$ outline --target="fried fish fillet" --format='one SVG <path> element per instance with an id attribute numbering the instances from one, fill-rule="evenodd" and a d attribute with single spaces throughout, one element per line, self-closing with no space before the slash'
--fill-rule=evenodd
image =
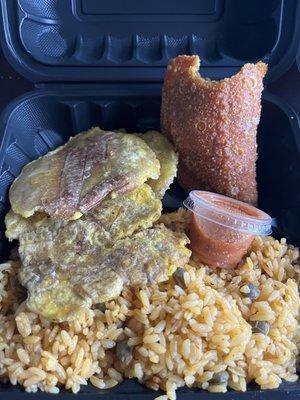
<path id="1" fill-rule="evenodd" d="M 163 225 L 158 226 L 144 230 L 124 239 L 116 241 L 114 245 L 105 251 L 99 251 L 98 247 L 94 247 L 94 253 L 87 263 L 85 258 L 79 258 L 76 263 L 72 262 L 68 265 L 55 264 L 50 260 L 40 263 L 33 263 L 22 267 L 20 271 L 20 281 L 28 290 L 28 306 L 31 310 L 40 314 L 49 320 L 64 321 L 74 319 L 78 311 L 83 307 L 89 306 L 94 303 L 100 303 L 111 300 L 119 295 L 124 285 L 146 285 L 156 280 L 160 281 L 164 280 L 174 272 L 178 266 L 183 266 L 189 261 L 190 251 L 185 247 L 189 239 L 182 233 L 174 233 Z"/>
<path id="2" fill-rule="evenodd" d="M 178 157 L 174 150 L 174 148 L 167 138 L 160 133 L 156 131 L 149 131 L 142 134 L 135 134 L 139 137 L 145 141 L 148 145 L 154 152 L 156 156 L 160 163 L 160 174 L 158 179 L 151 179 L 147 182 L 152 188 L 156 194 L 159 198 L 163 198 L 164 194 L 168 190 L 176 175 L 177 171 Z"/>
<path id="3" fill-rule="evenodd" d="M 135 136 L 122 133 L 102 131 L 98 128 L 94 128 L 86 132 L 75 136 L 66 144 L 25 166 L 20 175 L 12 184 L 9 194 L 10 201 L 13 211 L 27 218 L 31 216 L 36 212 L 44 212 L 53 218 L 62 219 L 71 219 L 77 218 L 95 208 L 105 197 L 127 192 L 141 185 L 148 179 L 158 179 L 160 170 L 160 166 L 155 154 L 144 141 Z"/>
<path id="4" fill-rule="evenodd" d="M 264 63 L 248 64 L 244 65 L 240 72 L 230 78 L 226 78 L 220 81 L 212 81 L 204 79 L 198 73 L 200 61 L 198 56 L 179 56 L 169 62 L 163 86 L 161 117 L 161 127 L 162 131 L 174 145 L 179 154 L 178 180 L 186 190 L 199 189 L 217 192 L 247 202 L 255 204 L 257 200 L 256 173 L 256 136 L 261 110 L 261 95 L 263 88 L 262 80 L 266 73 L 267 67 Z"/>

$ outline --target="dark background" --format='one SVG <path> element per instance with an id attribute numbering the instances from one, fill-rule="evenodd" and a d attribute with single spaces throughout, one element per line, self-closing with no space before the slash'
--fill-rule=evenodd
<path id="1" fill-rule="evenodd" d="M 6 105 L 13 99 L 22 94 L 33 89 L 33 84 L 16 73 L 6 60 L 0 47 L 0 113 Z M 284 99 L 300 114 L 300 75 L 296 61 L 286 74 L 278 80 L 270 85 L 268 89 L 271 93 L 278 95 Z"/>

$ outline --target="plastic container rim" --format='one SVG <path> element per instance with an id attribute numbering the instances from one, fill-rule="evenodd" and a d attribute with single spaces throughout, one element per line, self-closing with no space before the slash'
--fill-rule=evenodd
<path id="1" fill-rule="evenodd" d="M 184 206 L 196 215 L 219 225 L 241 232 L 254 235 L 257 234 L 262 236 L 266 236 L 272 233 L 272 218 L 265 212 L 251 205 L 226 196 L 210 192 L 198 190 L 195 190 L 189 193 L 189 197 L 183 202 Z M 245 209 L 245 208 L 257 215 L 258 217 L 242 214 L 233 211 L 225 209 L 204 198 L 209 196 L 235 205 Z M 221 220 L 211 215 L 206 215 L 205 210 L 219 216 L 223 216 L 227 219 Z M 198 208 L 203 209 L 202 213 Z"/>

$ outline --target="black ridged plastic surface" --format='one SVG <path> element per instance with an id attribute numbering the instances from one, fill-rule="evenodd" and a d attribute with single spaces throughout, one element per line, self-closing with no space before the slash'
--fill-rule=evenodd
<path id="1" fill-rule="evenodd" d="M 285 71 L 294 59 L 298 48 L 298 29 L 296 21 L 299 15 L 298 0 L 253 0 L 249 1 L 227 0 L 187 0 L 183 1 L 161 0 L 144 1 L 140 0 L 114 0 L 108 1 L 92 0 L 1 0 L 6 39 L 4 45 L 8 56 L 16 69 L 33 81 L 162 81 L 164 69 L 169 59 L 180 54 L 198 54 L 202 59 L 202 74 L 211 78 L 218 79 L 236 72 L 245 62 L 263 60 L 269 64 L 268 80 L 276 78 Z"/>
<path id="2" fill-rule="evenodd" d="M 57 395 L 42 393 L 26 393 L 19 387 L 13 387 L 0 384 L 0 399 L 7 400 L 153 400 L 164 393 L 149 390 L 143 386 L 132 380 L 128 380 L 109 390 L 99 390 L 90 386 L 82 387 L 80 394 L 74 394 L 65 391 Z M 296 383 L 283 383 L 278 390 L 261 391 L 254 385 L 249 385 L 247 392 L 235 392 L 231 390 L 226 393 L 218 394 L 200 390 L 192 390 L 185 388 L 177 390 L 177 400 L 268 400 L 295 400 L 299 399 L 299 388 L 300 384 Z"/>

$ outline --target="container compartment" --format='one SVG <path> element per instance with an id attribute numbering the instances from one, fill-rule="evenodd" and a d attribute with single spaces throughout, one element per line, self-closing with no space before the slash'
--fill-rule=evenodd
<path id="1" fill-rule="evenodd" d="M 60 95 L 57 91 L 35 92 L 10 105 L 6 113 L 6 125 L 0 155 L 0 211 L 2 220 L 8 208 L 8 193 L 9 187 L 24 165 L 62 144 L 72 135 L 96 125 L 106 130 L 124 128 L 130 132 L 142 132 L 151 129 L 159 129 L 160 101 L 160 89 L 138 87 L 120 91 L 116 85 L 109 89 L 73 90 L 66 90 Z M 259 206 L 274 217 L 279 217 L 280 227 L 278 234 L 292 240 L 294 244 L 300 244 L 300 196 L 299 192 L 300 182 L 300 144 L 298 120 L 294 112 L 286 105 L 274 97 L 265 94 L 263 99 L 262 116 L 258 132 L 258 147 L 259 155 L 257 167 L 259 199 Z M 165 199 L 165 205 L 168 209 L 180 206 L 186 195 L 175 183 Z M 3 258 L 7 253 L 8 245 L 3 235 L 4 231 L 2 225 L 2 238 Z M 299 220 L 290 227 L 286 219 Z"/>
<path id="2" fill-rule="evenodd" d="M 283 0 L 266 0 L 262 12 L 256 1 L 241 5 L 234 1 L 211 0 L 203 2 L 192 0 L 175 3 L 170 0 L 162 2 L 155 0 L 145 5 L 136 0 L 130 0 L 126 3 L 119 0 L 114 0 L 113 3 L 97 2 L 87 0 L 75 1 L 73 10 L 63 2 L 50 2 L 46 0 L 19 0 L 19 8 L 20 38 L 25 48 L 36 61 L 47 64 L 70 65 L 103 65 L 110 62 L 121 64 L 129 62 L 139 64 L 148 64 L 156 61 L 165 66 L 166 55 L 191 54 L 193 49 L 200 55 L 204 63 L 207 58 L 216 62 L 231 57 L 241 60 L 259 59 L 270 53 L 280 35 L 279 22 Z M 172 36 L 166 32 L 165 37 L 157 32 L 157 25 L 147 26 L 151 20 L 156 20 L 162 32 L 162 22 L 171 25 L 180 20 L 184 25 L 184 35 Z M 105 35 L 108 20 L 121 21 L 125 18 L 129 20 L 125 22 L 127 33 L 122 27 L 122 35 L 116 27 L 109 35 Z M 86 52 L 82 49 L 91 37 L 90 47 Z M 81 23 L 69 24 L 73 18 L 79 19 Z M 242 35 L 246 41 L 232 41 Z M 140 25 L 143 21 L 145 33 L 142 34 Z M 255 45 L 249 49 L 249 45 L 252 40 Z M 100 30 L 95 34 L 96 24 Z M 235 28 L 228 30 L 229 24 Z M 102 40 L 101 32 L 106 40 Z M 213 53 L 214 48 L 218 50 Z"/>
<path id="3" fill-rule="evenodd" d="M 204 1 L 190 0 L 180 2 L 153 0 L 147 3 L 136 0 L 121 1 L 115 0 L 108 2 L 88 0 L 75 0 L 71 2 L 54 0 L 21 0 L 14 2 L 6 0 L 1 0 L 6 41 L 11 43 L 13 51 L 9 56 L 15 67 L 26 76 L 35 81 L 89 81 L 93 80 L 116 81 L 157 81 L 162 80 L 168 60 L 180 54 L 198 54 L 202 61 L 202 75 L 214 78 L 220 78 L 235 73 L 245 62 L 263 60 L 270 64 L 269 77 L 280 73 L 292 60 L 297 47 L 296 29 L 297 2 L 280 0 L 256 0 L 241 3 L 234 0 L 208 0 Z M 285 25 L 283 30 L 283 21 L 289 21 Z"/>

